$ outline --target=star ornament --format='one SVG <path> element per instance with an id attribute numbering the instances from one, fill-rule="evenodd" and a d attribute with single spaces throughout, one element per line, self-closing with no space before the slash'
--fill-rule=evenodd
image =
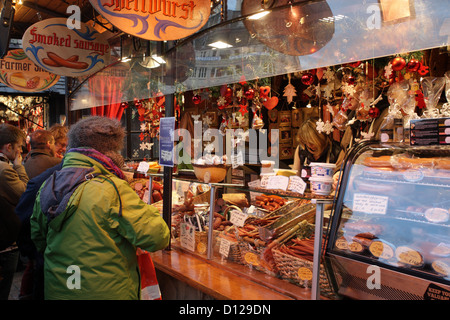
<path id="1" fill-rule="evenodd" d="M 384 67 L 385 73 L 385 78 L 389 79 L 391 76 L 393 71 L 392 68 L 392 64 L 390 63 L 388 63 L 388 65 Z"/>
<path id="2" fill-rule="evenodd" d="M 243 117 L 247 112 L 248 114 L 248 110 L 246 105 L 239 105 L 240 107 L 239 111 L 242 115 Z"/>
<path id="3" fill-rule="evenodd" d="M 320 133 L 324 133 L 329 134 L 334 131 L 333 125 L 328 120 L 325 122 L 324 123 L 322 119 L 319 119 L 316 123 L 316 130 Z"/>
<path id="4" fill-rule="evenodd" d="M 217 105 L 220 106 L 225 106 L 226 104 L 226 98 L 222 96 L 220 96 L 217 101 Z"/>
<path id="5" fill-rule="evenodd" d="M 140 150 L 151 150 L 152 147 L 154 143 L 153 143 L 144 142 L 140 143 Z"/>

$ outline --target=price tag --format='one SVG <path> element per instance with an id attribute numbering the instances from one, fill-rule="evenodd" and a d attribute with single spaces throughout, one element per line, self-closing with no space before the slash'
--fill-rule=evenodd
<path id="1" fill-rule="evenodd" d="M 389 198 L 386 196 L 381 196 L 366 194 L 359 193 L 355 193 L 353 199 L 353 211 L 362 212 L 372 214 L 386 214 L 387 207 Z"/>
<path id="2" fill-rule="evenodd" d="M 150 204 L 149 190 L 147 190 L 149 189 L 145 190 L 143 197 L 143 199 L 142 199 L 145 203 Z"/>
<path id="3" fill-rule="evenodd" d="M 248 217 L 248 215 L 240 211 L 236 210 L 231 210 L 230 213 L 230 222 L 234 225 L 238 227 L 240 227 L 244 226 L 244 223 L 245 221 Z"/>
<path id="4" fill-rule="evenodd" d="M 236 154 L 232 155 L 231 160 L 232 164 L 232 168 L 235 169 L 240 166 L 244 165 L 244 163 L 243 156 L 241 151 L 239 151 L 238 154 Z"/>
<path id="5" fill-rule="evenodd" d="M 260 187 L 265 188 L 267 187 L 269 181 L 269 177 L 271 176 L 263 175 L 265 176 L 261 176 L 260 185 Z"/>
<path id="6" fill-rule="evenodd" d="M 290 178 L 289 176 L 289 181 L 288 190 L 291 191 L 296 192 L 300 194 L 303 194 L 305 190 L 307 185 L 301 177 L 297 176 L 291 176 Z"/>
<path id="7" fill-rule="evenodd" d="M 313 274 L 311 270 L 305 267 L 300 267 L 297 272 L 297 274 L 300 280 L 305 280 L 309 281 L 312 280 Z"/>
<path id="8" fill-rule="evenodd" d="M 138 166 L 137 171 L 141 173 L 147 173 L 149 169 L 149 163 L 145 161 L 141 161 L 143 162 L 140 162 Z"/>
<path id="9" fill-rule="evenodd" d="M 251 252 L 247 252 L 244 256 L 244 261 L 250 265 L 254 266 L 258 266 L 260 265 L 260 261 L 259 257 L 255 254 Z"/>
<path id="10" fill-rule="evenodd" d="M 181 223 L 180 226 L 180 243 L 182 247 L 192 251 L 195 251 L 195 226 L 192 225 L 187 223 Z"/>
<path id="11" fill-rule="evenodd" d="M 257 188 L 261 186 L 261 180 L 259 179 L 256 180 L 248 182 L 248 187 L 253 188 Z"/>
<path id="12" fill-rule="evenodd" d="M 225 239 L 222 238 L 220 243 L 219 252 L 222 256 L 227 257 L 228 257 L 230 249 L 231 243 L 229 240 Z"/>
<path id="13" fill-rule="evenodd" d="M 279 189 L 285 191 L 286 191 L 289 183 L 289 177 L 283 176 L 269 176 L 268 182 L 266 188 L 267 189 L 274 189 L 278 190 Z"/>

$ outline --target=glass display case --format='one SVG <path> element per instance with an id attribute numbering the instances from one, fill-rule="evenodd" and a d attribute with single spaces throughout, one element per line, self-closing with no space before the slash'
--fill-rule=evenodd
<path id="1" fill-rule="evenodd" d="M 421 147 L 364 141 L 351 149 L 347 156 L 333 209 L 326 252 L 327 262 L 335 278 L 334 287 L 339 294 L 356 299 L 387 299 L 391 300 L 416 299 L 431 299 L 450 300 L 450 146 L 431 146 Z"/>

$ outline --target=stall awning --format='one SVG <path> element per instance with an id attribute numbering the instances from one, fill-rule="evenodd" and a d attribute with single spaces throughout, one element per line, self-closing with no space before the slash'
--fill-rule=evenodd
<path id="1" fill-rule="evenodd" d="M 447 0 L 355 0 L 295 1 L 291 4 L 286 0 L 264 2 L 267 8 L 262 8 L 260 0 L 245 0 L 228 4 L 227 20 L 215 24 L 211 23 L 190 38 L 180 40 L 176 46 L 168 51 L 163 58 L 167 62 L 158 68 L 148 69 L 142 66 L 143 56 L 136 55 L 133 60 L 125 65 L 127 70 L 126 79 L 132 79 L 134 87 L 140 86 L 139 90 L 124 93 L 123 99 L 148 98 L 158 92 L 170 94 L 180 90 L 187 91 L 250 80 L 370 59 L 397 54 L 445 46 L 450 44 L 450 8 Z M 99 105 L 95 98 L 86 88 L 80 88 L 72 96 L 70 109 L 75 110 Z M 255 20 L 254 13 L 259 13 L 266 9 L 267 15 Z M 213 12 L 209 21 L 218 21 L 218 14 Z M 120 63 L 110 67 L 124 70 L 124 64 Z M 219 41 L 224 46 L 218 48 L 210 45 Z M 88 103 L 81 104 L 81 96 L 90 99 Z M 86 81 L 83 86 L 89 86 Z"/>

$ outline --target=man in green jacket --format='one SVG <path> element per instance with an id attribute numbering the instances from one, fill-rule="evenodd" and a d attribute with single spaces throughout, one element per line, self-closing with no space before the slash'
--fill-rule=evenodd
<path id="1" fill-rule="evenodd" d="M 156 208 L 143 202 L 126 181 L 120 168 L 120 156 L 117 152 L 123 147 L 124 131 L 117 120 L 96 116 L 84 119 L 73 125 L 69 132 L 69 149 L 63 160 L 63 168 L 48 178 L 39 191 L 31 219 L 31 237 L 39 251 L 44 253 L 44 291 L 46 299 L 92 299 L 96 300 L 115 299 L 140 299 L 140 278 L 136 254 L 136 247 L 152 252 L 163 249 L 168 245 L 170 236 L 169 229 Z"/>

